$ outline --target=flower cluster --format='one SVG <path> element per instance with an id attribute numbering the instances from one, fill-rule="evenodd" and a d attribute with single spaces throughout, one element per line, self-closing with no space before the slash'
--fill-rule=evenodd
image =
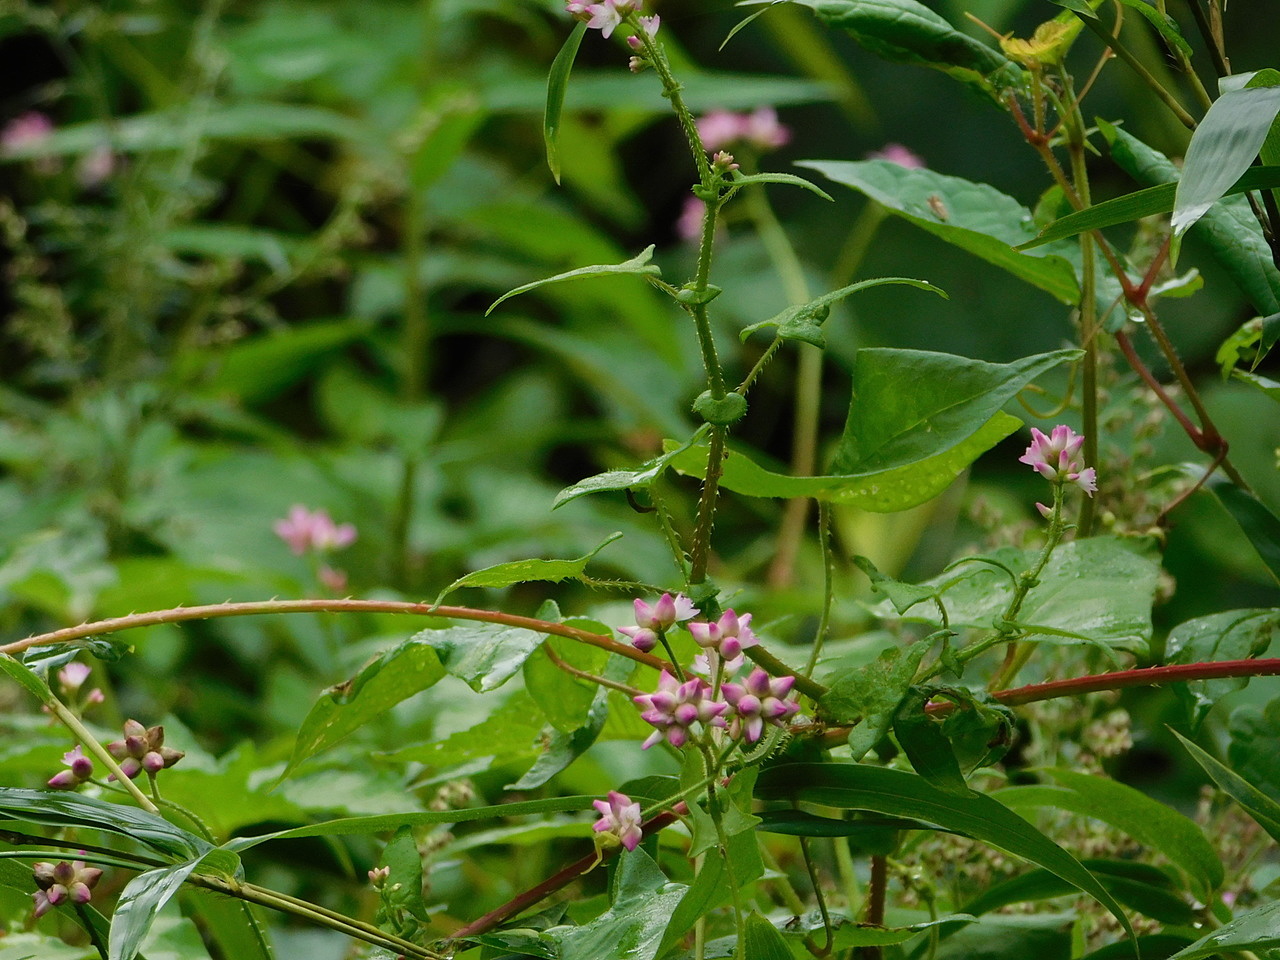
<path id="1" fill-rule="evenodd" d="M 107 744 L 107 750 L 119 763 L 121 770 L 128 778 L 133 779 L 144 770 L 151 777 L 161 770 L 174 765 L 185 756 L 184 752 L 164 746 L 164 731 L 162 726 L 145 727 L 137 721 L 130 719 L 125 722 L 123 730 L 125 737 Z"/>
<path id="2" fill-rule="evenodd" d="M 608 800 L 593 800 L 593 805 L 600 814 L 600 818 L 593 826 L 593 830 L 602 835 L 598 840 L 610 841 L 620 844 L 628 850 L 634 850 L 643 839 L 641 805 L 637 802 L 633 802 L 627 795 L 614 791 L 609 791 Z"/>
<path id="3" fill-rule="evenodd" d="M 576 19 L 586 23 L 589 29 L 599 29 L 605 38 L 609 38 L 617 28 L 630 20 L 631 13 L 637 13 L 642 7 L 642 0 L 604 0 L 598 3 L 583 3 L 576 0 L 570 0 L 566 4 L 566 11 Z M 656 16 L 639 17 L 634 20 L 649 38 L 654 38 L 660 25 L 660 17 Z M 643 42 L 638 35 L 633 35 L 628 38 L 628 43 L 634 51 L 643 48 Z"/>
<path id="4" fill-rule="evenodd" d="M 1032 442 L 1018 461 L 1029 465 L 1048 480 L 1056 485 L 1072 483 L 1078 486 L 1090 496 L 1097 490 L 1096 472 L 1094 467 L 1084 467 L 1075 459 L 1085 440 L 1084 436 L 1076 433 L 1065 425 L 1057 425 L 1048 436 L 1032 427 Z M 1052 511 L 1041 503 L 1036 506 L 1046 518 Z"/>
<path id="5" fill-rule="evenodd" d="M 690 619 L 700 613 L 683 594 L 673 598 L 670 593 L 666 593 L 652 606 L 638 597 L 634 602 L 636 627 L 618 627 L 619 632 L 629 637 L 636 648 L 646 652 L 656 647 L 662 634 L 676 624 Z"/>
<path id="6" fill-rule="evenodd" d="M 761 152 L 776 149 L 788 143 L 791 138 L 790 130 L 779 122 L 776 111 L 770 107 L 762 107 L 750 113 L 738 113 L 722 110 L 711 111 L 696 121 L 698 133 L 707 152 L 715 154 L 731 146 L 745 144 Z"/>
<path id="7" fill-rule="evenodd" d="M 91 900 L 91 891 L 102 875 L 102 869 L 87 866 L 84 861 L 77 860 L 72 862 L 62 861 L 55 864 L 47 862 L 38 862 L 33 865 L 34 880 L 39 889 L 33 893 L 34 907 L 34 917 L 38 919 L 51 909 L 68 900 L 77 904 L 85 904 Z"/>
<path id="8" fill-rule="evenodd" d="M 725 727 L 727 722 L 721 715 L 729 709 L 729 703 L 713 699 L 713 687 L 699 676 L 681 682 L 665 670 L 660 674 L 658 691 L 637 696 L 633 700 L 641 707 L 648 707 L 641 714 L 642 719 L 657 729 L 643 742 L 642 748 L 647 749 L 664 739 L 676 748 L 682 747 L 688 740 L 694 723 L 706 727 Z"/>
<path id="9" fill-rule="evenodd" d="M 795 676 L 774 678 L 757 666 L 742 683 L 725 683 L 722 687 L 722 694 L 733 710 L 733 717 L 730 723 L 730 734 L 736 737 L 741 735 L 748 743 L 760 740 L 765 722 L 782 725 L 798 712 L 800 706 L 794 701 L 786 699 L 795 681 Z"/>

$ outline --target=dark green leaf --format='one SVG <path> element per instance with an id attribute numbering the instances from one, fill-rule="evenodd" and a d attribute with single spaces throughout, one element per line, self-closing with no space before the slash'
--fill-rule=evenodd
<path id="1" fill-rule="evenodd" d="M 1078 918 L 1073 912 L 1064 914 L 990 915 L 962 928 L 943 941 L 934 960 L 1028 960 L 1069 960 L 1072 956 L 1072 928 Z M 1135 957 L 1137 948 L 1130 942 L 1128 954 Z"/>
<path id="2" fill-rule="evenodd" d="M 937 588 L 925 585 L 912 584 L 895 580 L 881 573 L 869 558 L 859 555 L 852 558 L 854 563 L 870 578 L 874 594 L 881 594 L 891 603 L 898 614 L 903 614 L 917 604 L 939 596 Z"/>
<path id="3" fill-rule="evenodd" d="M 586 266 L 522 285 L 504 294 L 492 303 L 485 313 L 486 317 L 503 302 L 513 297 L 547 285 L 574 279 L 614 275 L 660 276 L 661 272 L 660 268 L 651 262 L 655 246 L 651 244 L 636 257 L 618 264 Z"/>
<path id="4" fill-rule="evenodd" d="M 1131 861 L 1090 859 L 1081 861 L 1123 904 L 1165 923 L 1190 925 L 1193 917 L 1192 905 L 1172 889 L 1173 885 L 1168 876 L 1156 867 Z M 979 915 L 1016 903 L 1036 901 L 1074 894 L 1074 887 L 1045 870 L 1036 869 L 995 884 L 964 906 L 964 912 Z"/>
<path id="5" fill-rule="evenodd" d="M 1038 786 L 1019 786 L 998 791 L 994 796 L 1007 806 L 1019 809 L 1050 806 L 1091 817 L 1119 828 L 1146 846 L 1159 850 L 1190 877 L 1192 888 L 1200 899 L 1207 902 L 1224 880 L 1223 866 L 1216 852 L 1197 825 L 1170 807 L 1152 799 L 1136 789 L 1109 779 L 1061 769 L 1044 771 L 1061 785 L 1056 787 Z"/>
<path id="6" fill-rule="evenodd" d="M 181 892 L 184 914 L 193 917 L 204 933 L 214 941 L 222 956 L 239 960 L 276 960 L 267 938 L 265 923 L 256 913 L 259 908 L 242 900 L 232 899 L 199 887 L 185 886 Z"/>
<path id="7" fill-rule="evenodd" d="M 1167 14 L 1158 9 L 1145 0 L 1119 0 L 1126 6 L 1137 11 L 1149 21 L 1165 41 L 1189 60 L 1193 54 L 1192 49 L 1182 34 L 1177 22 Z"/>
<path id="8" fill-rule="evenodd" d="M 921 819 L 995 846 L 1047 869 L 1104 904 L 1132 938 L 1132 926 L 1116 901 L 1082 864 L 1037 829 L 991 797 L 974 792 L 963 798 L 942 792 L 915 774 L 863 764 L 781 764 L 764 770 L 757 783 L 756 797 L 766 800 L 792 800 L 848 809 L 867 810 L 888 815 Z"/>
<path id="9" fill-rule="evenodd" d="M 436 597 L 435 604 L 439 605 L 447 595 L 463 587 L 477 587 L 500 588 L 527 582 L 542 581 L 558 583 L 568 579 L 582 580 L 585 575 L 585 568 L 588 562 L 607 546 L 624 535 L 620 531 L 612 534 L 586 555 L 573 560 L 556 560 L 534 559 L 507 562 L 491 566 L 465 575 L 448 586 Z"/>
<path id="10" fill-rule="evenodd" d="M 1158 933 L 1139 937 L 1136 942 L 1140 948 L 1142 960 L 1168 960 L 1181 948 L 1192 942 L 1192 938 L 1182 933 Z M 1085 955 L 1081 960 L 1129 960 L 1133 953 L 1133 947 L 1125 943 L 1112 943 Z"/>
<path id="11" fill-rule="evenodd" d="M 868 817 L 856 819 L 842 820 L 818 816 L 802 810 L 781 809 L 761 811 L 758 815 L 761 821 L 759 827 L 761 831 L 794 836 L 829 837 L 878 838 L 905 830 L 924 830 L 946 832 L 937 826 L 917 819 L 898 817 Z"/>
<path id="12" fill-rule="evenodd" d="M 1004 89 L 1018 84 L 1022 71 L 999 51 L 961 33 L 935 12 L 916 0 L 794 0 L 813 9 L 820 19 L 829 25 L 846 31 L 870 51 L 888 60 L 938 69 L 1000 102 Z"/>
<path id="13" fill-rule="evenodd" d="M 1280 946 L 1280 901 L 1272 901 L 1245 913 L 1173 955 L 1169 960 L 1195 960 L 1202 957 L 1214 957 L 1239 951 L 1254 951 L 1265 950 Z"/>
<path id="14" fill-rule="evenodd" d="M 578 22 L 555 58 L 548 76 L 543 131 L 548 165 L 556 183 L 560 183 L 560 163 L 558 149 L 558 139 L 564 100 L 569 78 L 579 47 L 587 28 L 585 22 Z"/>
<path id="15" fill-rule="evenodd" d="M 11 819 L 60 828 L 82 827 L 130 837 L 166 857 L 187 860 L 198 858 L 212 849 L 212 844 L 175 826 L 162 818 L 143 810 L 74 793 L 0 787 L 0 814 Z"/>
<path id="16" fill-rule="evenodd" d="M 944 730 L 944 720 L 930 717 L 924 710 L 930 696 L 917 693 L 902 700 L 893 723 L 894 735 L 915 771 L 940 790 L 953 795 L 966 796 L 969 790 L 954 749 Z"/>
<path id="17" fill-rule="evenodd" d="M 1184 622 L 1173 629 L 1166 640 L 1166 662 L 1170 664 L 1187 664 L 1226 660 L 1238 660 L 1260 656 L 1267 650 L 1280 624 L 1280 610 L 1252 609 L 1222 612 Z M 1247 685 L 1249 678 L 1225 678 L 1176 684 L 1175 689 L 1187 705 L 1193 729 L 1197 728 L 1220 698 Z"/>
<path id="18" fill-rule="evenodd" d="M 1250 166 L 1259 153 L 1280 110 L 1280 87 L 1260 86 L 1226 92 L 1215 101 L 1195 130 L 1187 150 L 1182 175 L 1179 181 L 1171 224 L 1176 234 L 1183 233 L 1217 202 Z"/>
<path id="19" fill-rule="evenodd" d="M 430 919 L 423 896 L 423 870 L 422 857 L 410 826 L 401 825 L 383 850 L 379 866 L 388 866 L 390 870 L 381 891 L 382 902 L 386 906 L 403 911 L 424 922 Z"/>
<path id="20" fill-rule="evenodd" d="M 1280 756 L 1275 749 L 1276 742 L 1280 742 L 1280 699 L 1273 699 L 1263 707 L 1255 704 L 1244 704 L 1232 711 L 1228 721 L 1228 729 L 1231 739 L 1227 752 L 1227 758 L 1233 770 L 1271 796 L 1280 795 Z"/>
<path id="21" fill-rule="evenodd" d="M 1262 790 L 1217 760 L 1191 741 L 1174 731 L 1178 739 L 1214 782 L 1246 810 L 1272 838 L 1280 842 L 1280 805 Z"/>
<path id="22" fill-rule="evenodd" d="M 1216 496 L 1243 531 L 1274 578 L 1280 583 L 1280 519 L 1252 494 L 1242 489 L 1220 474 L 1213 474 L 1204 483 L 1204 488 Z M 1189 466 L 1188 472 L 1194 470 L 1197 477 L 1203 468 Z"/>
<path id="23" fill-rule="evenodd" d="M 289 763 L 282 777 L 286 776 L 305 760 L 329 748 L 364 725 L 382 717 L 390 707 L 431 686 L 445 675 L 446 669 L 432 644 L 421 639 L 420 635 L 382 654 L 366 666 L 353 678 L 326 691 L 313 706 L 301 725 Z"/>

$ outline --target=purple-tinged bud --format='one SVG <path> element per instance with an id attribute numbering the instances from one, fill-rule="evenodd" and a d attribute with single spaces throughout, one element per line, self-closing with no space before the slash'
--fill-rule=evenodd
<path id="1" fill-rule="evenodd" d="M 390 874 L 390 865 L 385 865 L 368 870 L 368 877 L 372 886 L 379 889 L 383 887 Z"/>
<path id="2" fill-rule="evenodd" d="M 632 645 L 643 652 L 647 652 L 655 648 L 659 642 L 657 633 L 646 627 L 621 627 L 617 630 L 631 639 Z"/>
<path id="3" fill-rule="evenodd" d="M 56 881 L 54 864 L 49 862 L 37 862 L 33 864 L 33 875 L 36 883 L 42 889 L 46 889 L 54 884 Z"/>
<path id="4" fill-rule="evenodd" d="M 142 768 L 150 775 L 154 775 L 165 767 L 165 762 L 161 754 L 155 751 L 148 751 L 141 759 Z"/>
<path id="5" fill-rule="evenodd" d="M 47 781 L 46 786 L 51 789 L 58 790 L 74 790 L 79 786 L 82 780 L 75 775 L 71 770 L 63 770 L 56 774 Z"/>
<path id="6" fill-rule="evenodd" d="M 158 752 L 162 760 L 162 767 L 167 768 L 172 766 L 185 757 L 186 752 L 167 747 L 161 747 Z"/>

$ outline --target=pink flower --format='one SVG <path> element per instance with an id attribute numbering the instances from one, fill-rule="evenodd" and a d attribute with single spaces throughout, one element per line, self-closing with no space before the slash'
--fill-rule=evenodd
<path id="1" fill-rule="evenodd" d="M 732 661 L 740 655 L 743 649 L 757 645 L 758 641 L 750 628 L 751 614 L 745 614 L 740 617 L 731 609 L 727 609 L 716 622 L 693 622 L 688 624 L 688 628 L 699 645 L 706 648 L 714 648 L 726 661 Z"/>
<path id="2" fill-rule="evenodd" d="M 889 161 L 907 169 L 921 169 L 926 167 L 924 160 L 908 148 L 900 144 L 891 142 L 884 145 L 881 149 L 866 154 L 867 159 L 877 159 Z"/>
<path id="3" fill-rule="evenodd" d="M 592 803 L 601 816 L 591 829 L 614 839 L 629 851 L 634 850 L 643 838 L 641 808 L 640 803 L 631 801 L 629 797 L 616 791 L 609 791 L 608 800 L 597 800 Z"/>
<path id="4" fill-rule="evenodd" d="M 771 107 L 762 107 L 750 113 L 737 113 L 721 110 L 712 111 L 697 120 L 698 133 L 707 152 L 714 154 L 737 143 L 747 143 L 761 152 L 778 148 L 789 142 L 791 135 L 789 129 L 780 123 L 776 111 Z"/>
<path id="5" fill-rule="evenodd" d="M 317 578 L 323 587 L 333 593 L 337 594 L 346 591 L 348 584 L 348 576 L 344 570 L 333 568 L 327 565 L 321 565 L 317 572 Z"/>
<path id="6" fill-rule="evenodd" d="M 714 110 L 696 120 L 697 131 L 707 152 L 713 153 L 736 142 L 742 136 L 742 115 L 722 110 Z"/>
<path id="7" fill-rule="evenodd" d="M 681 683 L 664 669 L 659 678 L 659 689 L 655 693 L 639 695 L 633 698 L 639 706 L 648 708 L 640 716 L 657 729 L 641 744 L 644 750 L 665 739 L 674 747 L 681 747 L 687 742 L 691 728 L 696 722 L 706 726 L 725 726 L 725 720 L 720 716 L 729 708 L 727 703 L 711 699 L 712 688 L 705 680 L 695 677 Z"/>
<path id="8" fill-rule="evenodd" d="M 69 769 L 61 771 L 53 776 L 47 783 L 48 788 L 58 790 L 73 790 L 92 777 L 94 772 L 92 760 L 84 755 L 80 745 L 76 745 L 73 749 L 63 755 L 62 762 L 67 765 Z"/>
<path id="9" fill-rule="evenodd" d="M 368 871 L 368 877 L 372 886 L 379 889 L 383 887 L 390 874 L 390 865 L 384 865 Z"/>
<path id="10" fill-rule="evenodd" d="M 1091 496 L 1097 490 L 1096 471 L 1093 467 L 1084 468 L 1074 459 L 1084 443 L 1084 436 L 1076 433 L 1065 425 L 1057 425 L 1048 436 L 1032 427 L 1032 442 L 1019 461 L 1029 465 L 1052 483 L 1074 483 Z"/>
<path id="11" fill-rule="evenodd" d="M 744 139 L 761 150 L 771 150 L 786 145 L 791 139 L 790 130 L 779 122 L 776 110 L 771 107 L 762 107 L 745 116 L 742 126 L 742 134 Z"/>
<path id="12" fill-rule="evenodd" d="M 623 21 L 628 13 L 639 8 L 639 0 L 603 0 L 603 2 L 584 5 L 574 2 L 567 4 L 568 11 L 579 19 L 583 19 L 585 14 L 590 16 L 586 20 L 588 28 L 601 30 L 603 37 L 608 38 Z"/>
<path id="13" fill-rule="evenodd" d="M 72 661 L 58 671 L 57 676 L 62 694 L 68 696 L 74 696 L 91 673 L 91 667 L 78 661 Z"/>
<path id="14" fill-rule="evenodd" d="M 51 136 L 54 130 L 54 124 L 44 113 L 29 111 L 13 119 L 0 130 L 0 150 L 7 154 L 38 144 Z"/>
<path id="15" fill-rule="evenodd" d="M 706 207 L 705 202 L 693 196 L 687 196 L 682 211 L 675 224 L 676 234 L 684 241 L 696 243 L 700 240 Z"/>
<path id="16" fill-rule="evenodd" d="M 636 627 L 619 627 L 617 631 L 629 637 L 636 648 L 648 652 L 658 644 L 660 635 L 676 623 L 690 619 L 699 612 L 688 598 L 679 594 L 674 597 L 669 593 L 665 593 L 653 606 L 638 598 L 634 600 Z"/>
<path id="17" fill-rule="evenodd" d="M 799 709 L 799 704 L 786 699 L 795 681 L 795 676 L 772 678 L 767 672 L 757 666 L 742 684 L 724 683 L 721 689 L 725 698 L 732 706 L 734 715 L 730 725 L 730 732 L 736 736 L 741 732 L 748 743 L 753 743 L 760 739 L 766 722 L 782 727 Z"/>
<path id="18" fill-rule="evenodd" d="M 276 522 L 272 529 L 290 548 L 295 555 L 301 556 L 309 550 L 324 552 L 345 548 L 355 541 L 357 534 L 356 528 L 351 523 L 335 524 L 325 509 L 311 511 L 300 505 L 293 505 L 287 518 Z"/>
<path id="19" fill-rule="evenodd" d="M 82 904 L 90 901 L 92 888 L 96 885 L 102 874 L 102 869 L 88 867 L 84 861 L 61 861 L 57 863 L 39 862 L 33 864 L 33 876 L 38 889 L 33 895 L 35 908 L 33 916 L 37 919 L 69 898 L 73 903 Z"/>

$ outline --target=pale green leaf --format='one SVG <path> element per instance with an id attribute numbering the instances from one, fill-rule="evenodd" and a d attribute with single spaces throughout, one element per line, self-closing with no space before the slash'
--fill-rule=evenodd
<path id="1" fill-rule="evenodd" d="M 651 262 L 655 246 L 651 244 L 635 257 L 618 264 L 586 266 L 522 285 L 504 294 L 492 303 L 485 313 L 486 317 L 503 302 L 513 297 L 547 285 L 582 278 L 616 275 L 659 276 L 661 272 L 660 268 Z"/>
<path id="2" fill-rule="evenodd" d="M 475 571 L 460 578 L 441 591 L 434 602 L 437 606 L 451 593 L 463 587 L 477 587 L 500 588 L 527 582 L 542 581 L 559 583 L 567 579 L 584 580 L 586 564 L 609 544 L 622 537 L 621 531 L 612 534 L 586 555 L 572 560 L 556 560 L 534 559 L 506 562 Z"/>

